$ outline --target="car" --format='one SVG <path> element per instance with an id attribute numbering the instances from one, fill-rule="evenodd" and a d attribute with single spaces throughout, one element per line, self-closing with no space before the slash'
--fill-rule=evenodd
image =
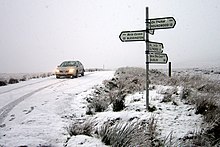
<path id="1" fill-rule="evenodd" d="M 77 78 L 79 75 L 84 76 L 84 72 L 85 72 L 83 64 L 79 61 L 65 61 L 63 62 L 57 67 L 55 72 L 56 78 L 65 77 L 73 78 Z"/>

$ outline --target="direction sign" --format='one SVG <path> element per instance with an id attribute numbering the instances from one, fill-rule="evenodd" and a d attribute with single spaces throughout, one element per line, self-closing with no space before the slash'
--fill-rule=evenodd
<path id="1" fill-rule="evenodd" d="M 154 42 L 148 42 L 149 44 L 149 52 L 155 52 L 162 53 L 163 52 L 162 48 L 163 50 L 163 44 L 162 43 Z"/>
<path id="2" fill-rule="evenodd" d="M 149 19 L 149 24 L 148 28 L 149 30 L 160 29 L 167 29 L 174 28 L 174 27 L 176 23 L 175 19 L 172 17 L 165 17 L 163 18 L 159 18 Z"/>
<path id="3" fill-rule="evenodd" d="M 142 31 L 125 31 L 121 32 L 121 35 L 120 33 L 119 37 L 122 42 L 137 41 L 145 41 L 145 30 L 140 30 Z"/>
<path id="4" fill-rule="evenodd" d="M 162 64 L 166 64 L 168 60 L 168 58 L 167 54 L 164 54 L 160 53 L 162 54 L 158 53 L 149 53 L 148 56 L 148 63 L 157 63 L 157 64 L 161 63 Z"/>

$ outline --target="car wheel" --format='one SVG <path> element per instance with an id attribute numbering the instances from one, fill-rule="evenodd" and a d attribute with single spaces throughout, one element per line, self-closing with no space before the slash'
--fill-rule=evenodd
<path id="1" fill-rule="evenodd" d="M 56 75 L 56 78 L 59 79 L 60 79 L 60 76 Z"/>
<path id="2" fill-rule="evenodd" d="M 81 76 L 84 76 L 84 70 L 81 74 Z"/>

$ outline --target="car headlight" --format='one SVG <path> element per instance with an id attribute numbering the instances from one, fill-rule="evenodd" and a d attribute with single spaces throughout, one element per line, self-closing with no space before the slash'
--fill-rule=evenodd
<path id="1" fill-rule="evenodd" d="M 69 73 L 74 73 L 75 69 L 69 69 Z"/>
<path id="2" fill-rule="evenodd" d="M 59 73 L 60 72 L 57 68 L 55 71 L 55 73 Z"/>

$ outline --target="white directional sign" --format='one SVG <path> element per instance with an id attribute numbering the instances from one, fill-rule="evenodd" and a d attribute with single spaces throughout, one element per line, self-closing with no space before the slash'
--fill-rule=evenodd
<path id="1" fill-rule="evenodd" d="M 157 63 L 157 64 L 161 63 L 162 64 L 166 64 L 168 60 L 168 58 L 167 54 L 164 54 L 160 53 L 162 54 L 158 53 L 149 53 L 148 56 L 148 63 Z"/>
<path id="2" fill-rule="evenodd" d="M 145 41 L 145 31 L 123 31 L 119 36 L 119 37 L 122 42 L 137 41 Z"/>
<path id="3" fill-rule="evenodd" d="M 149 30 L 160 29 L 165 29 L 174 28 L 174 27 L 176 23 L 175 19 L 172 17 L 163 17 L 165 18 L 161 18 L 149 19 L 149 23 L 148 28 Z"/>
<path id="4" fill-rule="evenodd" d="M 162 48 L 163 50 L 163 44 L 162 43 L 154 42 L 149 42 L 149 52 L 156 52 L 161 53 L 163 52 Z"/>

